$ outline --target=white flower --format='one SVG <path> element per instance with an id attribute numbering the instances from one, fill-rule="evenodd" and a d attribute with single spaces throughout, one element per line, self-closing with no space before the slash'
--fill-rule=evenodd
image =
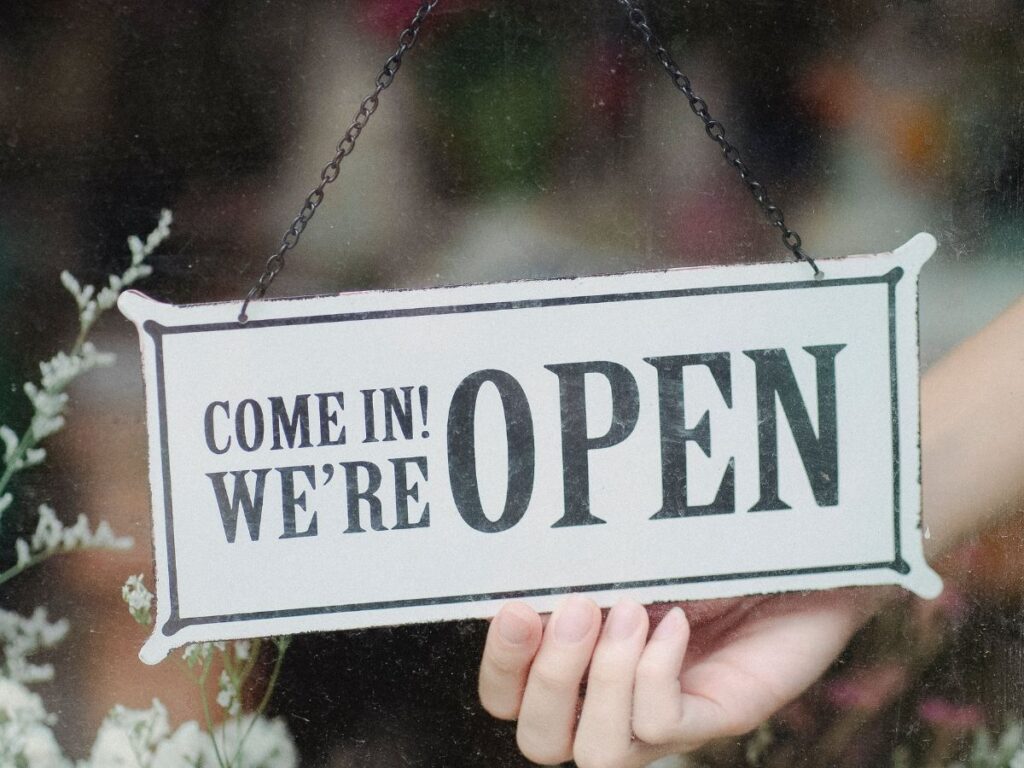
<path id="1" fill-rule="evenodd" d="M 238 750 L 239 758 L 231 764 L 251 768 L 295 768 L 298 764 L 298 753 L 284 722 L 278 719 L 271 720 L 251 715 L 247 715 L 239 719 L 231 719 L 219 729 L 216 736 L 218 743 L 226 744 L 226 751 L 229 758 Z"/>
<path id="2" fill-rule="evenodd" d="M 46 609 L 38 607 L 31 617 L 23 617 L 16 613 L 0 609 L 0 651 L 3 657 L 3 662 L 0 666 L 0 680 L 4 677 L 18 683 L 29 684 L 51 679 L 53 675 L 52 665 L 36 665 L 29 662 L 27 658 L 41 650 L 53 647 L 64 638 L 68 630 L 68 623 L 64 620 L 52 623 L 48 621 Z"/>
<path id="3" fill-rule="evenodd" d="M 250 640 L 239 640 L 234 643 L 234 653 L 237 660 L 245 662 L 250 658 L 252 645 Z"/>
<path id="4" fill-rule="evenodd" d="M 54 549 L 60 545 L 63 526 L 57 517 L 53 508 L 43 503 L 38 509 L 39 515 L 36 530 L 31 541 L 31 548 L 36 551 Z"/>
<path id="5" fill-rule="evenodd" d="M 36 529 L 30 541 L 19 539 L 15 542 L 18 567 L 23 567 L 36 557 L 46 557 L 58 551 L 68 552 L 83 549 L 126 549 L 131 547 L 133 543 L 131 537 L 116 537 L 106 520 L 101 521 L 94 531 L 90 529 L 89 522 L 85 515 L 80 514 L 73 526 L 67 527 L 60 521 L 52 507 L 43 503 L 38 508 L 38 515 Z"/>
<path id="6" fill-rule="evenodd" d="M 170 730 L 166 708 L 155 698 L 149 710 L 132 710 L 119 705 L 114 707 L 101 725 L 90 755 L 90 762 L 98 768 L 148 768 L 153 750 L 170 735 Z"/>
<path id="7" fill-rule="evenodd" d="M 151 764 L 151 768 L 216 768 L 217 762 L 209 734 L 201 730 L 195 720 L 184 723 L 170 738 L 163 741 L 157 746 Z"/>
<path id="8" fill-rule="evenodd" d="M 0 515 L 2 515 L 10 506 L 13 500 L 12 494 L 8 493 L 4 493 L 0 498 Z"/>
<path id="9" fill-rule="evenodd" d="M 218 693 L 216 699 L 217 704 L 232 716 L 237 716 L 241 710 L 240 692 L 237 682 L 230 676 L 226 670 L 222 670 L 218 680 Z"/>
<path id="10" fill-rule="evenodd" d="M 125 536 L 121 537 L 114 534 L 109 524 L 106 520 L 101 520 L 92 534 L 87 545 L 89 548 L 122 550 L 131 548 L 135 541 L 129 536 Z"/>
<path id="11" fill-rule="evenodd" d="M 5 677 L 0 677 L 0 711 L 4 716 L 3 721 L 15 721 L 25 724 L 33 724 L 38 723 L 49 724 L 53 718 L 47 714 L 39 695 L 30 691 L 19 682 Z"/>
<path id="12" fill-rule="evenodd" d="M 0 676 L 0 765 L 26 765 L 32 768 L 64 768 L 67 763 L 50 727 L 55 721 L 54 716 L 47 713 L 40 697 L 15 680 Z"/>
<path id="13" fill-rule="evenodd" d="M 153 621 L 151 615 L 153 595 L 145 586 L 143 582 L 143 574 L 130 576 L 122 587 L 122 598 L 127 603 L 130 614 L 140 624 L 147 626 Z"/>
<path id="14" fill-rule="evenodd" d="M 63 416 L 47 416 L 41 413 L 36 413 L 33 417 L 31 424 L 31 428 L 34 440 L 39 441 L 59 431 L 65 426 L 65 420 Z"/>
<path id="15" fill-rule="evenodd" d="M 170 225 L 173 220 L 171 212 L 167 209 L 162 209 L 157 226 L 147 237 L 145 244 L 136 236 L 129 236 L 128 241 L 128 246 L 132 256 L 131 265 L 135 267 L 141 265 L 142 261 L 154 251 L 170 234 Z"/>
<path id="16" fill-rule="evenodd" d="M 42 448 L 32 448 L 26 450 L 24 458 L 21 467 L 21 468 L 35 466 L 42 464 L 46 457 L 46 450 Z"/>
<path id="17" fill-rule="evenodd" d="M 62 284 L 72 295 L 77 300 L 81 293 L 80 285 L 76 278 L 71 273 L 65 270 L 60 273 L 60 280 Z"/>
<path id="18" fill-rule="evenodd" d="M 90 754 L 90 763 L 97 768 L 101 766 L 112 768 L 146 768 L 133 748 L 132 743 L 126 731 L 108 721 L 104 721 L 98 732 Z"/>
<path id="19" fill-rule="evenodd" d="M 112 353 L 98 351 L 92 342 L 84 342 L 80 353 L 82 361 L 82 373 L 95 367 L 107 367 L 116 363 L 116 356 Z"/>
<path id="20" fill-rule="evenodd" d="M 209 643 L 196 643 L 189 644 L 184 647 L 182 656 L 189 668 L 193 668 L 197 664 L 205 664 L 211 657 L 213 650 L 213 645 Z"/>
<path id="21" fill-rule="evenodd" d="M 37 725 L 25 728 L 21 736 L 20 753 L 24 760 L 26 765 L 32 768 L 66 768 L 69 764 L 49 727 L 42 725 Z"/>
<path id="22" fill-rule="evenodd" d="M 19 439 L 16 433 L 9 426 L 3 425 L 0 428 L 0 439 L 4 444 L 4 448 L 3 459 L 5 464 L 10 463 L 12 457 L 13 457 L 19 443 Z"/>
<path id="23" fill-rule="evenodd" d="M 132 258 L 132 264 L 139 264 L 145 257 L 145 251 L 144 246 L 140 238 L 134 234 L 128 237 L 127 242 Z"/>
<path id="24" fill-rule="evenodd" d="M 61 273 L 60 278 L 62 284 L 74 298 L 81 312 L 88 304 L 95 290 L 93 286 L 89 285 L 82 288 L 75 277 L 65 270 Z"/>
<path id="25" fill-rule="evenodd" d="M 117 290 L 113 286 L 103 287 L 97 296 L 97 305 L 101 311 L 105 311 L 111 308 L 115 305 L 120 292 L 120 283 L 119 281 Z M 111 275 L 112 282 L 116 278 Z"/>
<path id="26" fill-rule="evenodd" d="M 29 543 L 23 539 L 20 538 L 15 541 L 15 548 L 17 556 L 17 567 L 25 567 L 31 560 L 31 553 Z"/>

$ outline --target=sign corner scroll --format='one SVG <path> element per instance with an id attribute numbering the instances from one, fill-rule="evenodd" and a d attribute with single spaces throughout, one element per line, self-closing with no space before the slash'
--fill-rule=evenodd
<path id="1" fill-rule="evenodd" d="M 128 291 L 118 305 L 139 330 L 145 382 L 157 579 L 157 627 L 139 655 L 150 664 L 188 642 L 489 616 L 503 600 L 519 597 L 546 611 L 566 592 L 583 592 L 608 605 L 624 593 L 648 603 L 860 585 L 898 584 L 926 598 L 938 595 L 942 582 L 924 559 L 920 529 L 917 274 L 937 246 L 933 236 L 921 233 L 893 252 L 823 262 L 824 279 L 812 279 L 803 264 L 760 264 L 395 292 L 383 291 L 254 303 L 242 325 L 235 304 L 171 306 Z"/>

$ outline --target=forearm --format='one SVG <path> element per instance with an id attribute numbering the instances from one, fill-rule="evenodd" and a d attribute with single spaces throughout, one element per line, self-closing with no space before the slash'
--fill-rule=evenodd
<path id="1" fill-rule="evenodd" d="M 928 371 L 921 388 L 923 518 L 931 537 L 925 541 L 926 554 L 931 558 L 941 554 L 962 539 L 988 526 L 1001 516 L 1024 509 L 1024 299 L 1020 300 L 979 333 L 968 340 Z"/>

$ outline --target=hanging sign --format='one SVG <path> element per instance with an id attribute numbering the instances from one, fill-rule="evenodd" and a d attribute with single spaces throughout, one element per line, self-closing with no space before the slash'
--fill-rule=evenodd
<path id="1" fill-rule="evenodd" d="M 931 235 L 919 235 L 893 253 L 828 261 L 819 281 L 800 263 L 687 269 L 597 277 L 255 302 L 242 325 L 236 303 L 177 307 L 128 291 L 118 303 L 140 332 L 145 376 L 157 576 L 157 623 L 140 656 L 151 664 L 186 642 L 488 616 L 506 599 L 521 598 L 546 611 L 566 592 L 582 592 L 607 605 L 626 593 L 646 603 L 856 585 L 899 584 L 923 596 L 937 595 L 941 582 L 923 559 L 920 532 L 917 276 L 936 245 Z"/>

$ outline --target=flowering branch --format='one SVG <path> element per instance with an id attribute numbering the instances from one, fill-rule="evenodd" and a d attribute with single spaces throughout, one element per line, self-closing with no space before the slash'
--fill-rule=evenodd
<path id="1" fill-rule="evenodd" d="M 152 267 L 143 262 L 170 235 L 171 212 L 163 209 L 156 227 L 144 241 L 134 235 L 127 239 L 132 261 L 122 275 L 109 275 L 108 284 L 97 291 L 93 285 L 83 285 L 66 270 L 61 275 L 61 282 L 75 300 L 78 307 L 79 331 L 70 351 L 61 351 L 49 360 L 40 363 L 40 382 L 26 382 L 24 390 L 34 409 L 28 428 L 20 436 L 8 426 L 0 424 L 0 439 L 4 469 L 0 476 L 0 525 L 4 513 L 13 503 L 13 494 L 7 490 L 15 473 L 42 463 L 46 457 L 45 449 L 37 446 L 44 440 L 62 429 L 65 424 L 64 412 L 68 401 L 66 390 L 75 379 L 93 368 L 112 365 L 115 355 L 98 351 L 87 337 L 99 317 L 115 305 L 120 294 L 124 289 L 152 273 Z M 65 528 L 48 505 L 40 505 L 36 531 L 31 540 L 20 539 L 16 541 L 17 560 L 14 566 L 0 573 L 0 585 L 29 568 L 60 552 L 94 548 L 122 549 L 131 545 L 131 539 L 115 536 L 104 521 L 92 532 L 85 517 L 80 515 L 74 527 Z"/>
<path id="2" fill-rule="evenodd" d="M 93 368 L 110 365 L 115 361 L 112 354 L 99 352 L 86 338 L 99 317 L 114 306 L 121 291 L 152 273 L 152 267 L 143 261 L 170 235 L 171 213 L 165 209 L 161 213 L 157 226 L 147 237 L 145 242 L 134 236 L 127 238 L 132 262 L 122 275 L 110 275 L 106 286 L 97 291 L 93 285 L 82 286 L 67 270 L 61 273 L 61 282 L 75 300 L 78 307 L 79 331 L 70 352 L 59 351 L 52 359 L 40 363 L 41 378 L 39 384 L 28 382 L 23 388 L 33 406 L 33 415 L 29 426 L 20 437 L 9 426 L 0 426 L 0 439 L 4 444 L 3 458 L 4 470 L 0 477 L 0 518 L 14 500 L 7 488 L 14 473 L 39 464 L 45 459 L 45 450 L 37 447 L 40 442 L 62 429 L 65 423 L 63 413 L 68 399 L 65 391 L 72 381 Z"/>

